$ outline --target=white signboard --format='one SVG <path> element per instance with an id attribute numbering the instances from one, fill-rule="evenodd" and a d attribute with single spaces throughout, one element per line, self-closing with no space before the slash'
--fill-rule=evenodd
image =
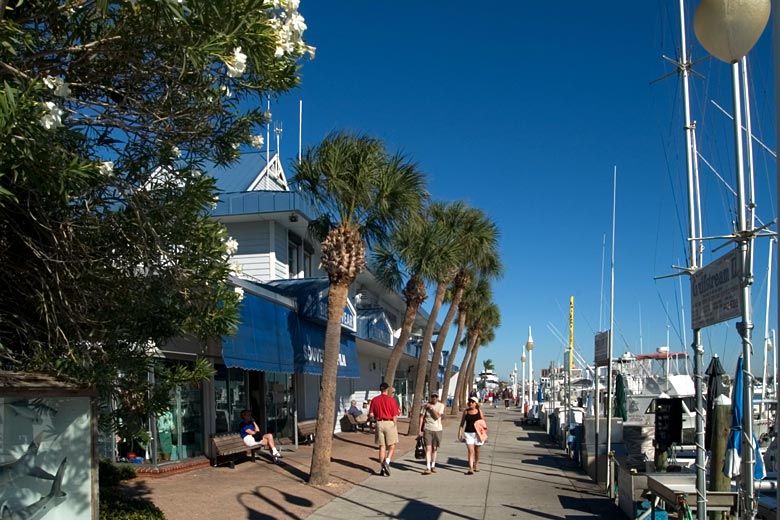
<path id="1" fill-rule="evenodd" d="M 741 315 L 740 301 L 741 281 L 739 274 L 739 249 L 734 249 L 696 272 L 691 276 L 692 328 L 698 329 L 734 318 Z"/>
<path id="2" fill-rule="evenodd" d="M 606 366 L 609 361 L 609 341 L 610 331 L 605 331 L 596 334 L 595 339 L 595 354 L 594 358 L 597 366 Z"/>

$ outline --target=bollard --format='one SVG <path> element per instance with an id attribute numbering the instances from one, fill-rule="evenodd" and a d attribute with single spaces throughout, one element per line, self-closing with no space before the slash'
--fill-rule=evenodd
<path id="1" fill-rule="evenodd" d="M 723 470 L 727 445 L 727 440 L 730 432 L 731 418 L 731 405 L 722 403 L 730 400 L 724 396 L 719 396 L 714 408 L 713 434 L 711 442 L 710 477 L 707 489 L 710 491 L 731 491 L 731 485 L 730 478 L 725 475 Z M 724 515 L 720 512 L 708 512 L 708 518 L 720 520 Z"/>

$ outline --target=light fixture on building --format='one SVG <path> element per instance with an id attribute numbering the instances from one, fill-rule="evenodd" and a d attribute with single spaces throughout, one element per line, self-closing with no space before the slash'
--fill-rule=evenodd
<path id="1" fill-rule="evenodd" d="M 298 216 L 295 214 L 290 214 L 289 217 L 289 221 L 294 223 L 298 221 Z"/>

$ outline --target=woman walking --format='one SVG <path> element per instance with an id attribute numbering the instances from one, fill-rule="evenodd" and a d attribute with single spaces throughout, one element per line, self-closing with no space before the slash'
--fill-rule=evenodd
<path id="1" fill-rule="evenodd" d="M 458 440 L 464 439 L 467 445 L 469 469 L 466 474 L 471 476 L 474 472 L 478 472 L 479 454 L 480 448 L 484 443 L 480 438 L 475 427 L 475 423 L 480 420 L 485 420 L 477 398 L 471 397 L 468 401 L 468 407 L 464 412 L 461 420 L 458 432 Z"/>

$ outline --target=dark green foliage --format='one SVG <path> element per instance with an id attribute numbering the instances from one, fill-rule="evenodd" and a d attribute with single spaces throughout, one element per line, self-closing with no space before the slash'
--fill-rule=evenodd
<path id="1" fill-rule="evenodd" d="M 263 101 L 298 85 L 298 61 L 309 49 L 300 41 L 277 57 L 280 12 L 257 0 L 118 0 L 114 1 L 14 0 L 0 3 L 0 266 L 0 369 L 39 371 L 67 377 L 99 390 L 104 402 L 139 403 L 116 411 L 108 424 L 123 423 L 127 436 L 136 437 L 144 430 L 140 416 L 161 412 L 174 385 L 201 381 L 211 375 L 207 365 L 158 371 L 155 390 L 146 378 L 153 359 L 171 338 L 187 337 L 201 344 L 235 331 L 240 301 L 229 282 L 231 268 L 224 227 L 207 216 L 209 207 L 216 199 L 214 180 L 201 172 L 236 160 L 253 135 L 264 133 L 267 116 L 262 112 Z"/>
<path id="2" fill-rule="evenodd" d="M 114 487 L 104 489 L 101 486 L 100 493 L 100 503 L 99 520 L 165 520 L 165 517 L 161 510 L 151 502 L 145 499 L 141 498 L 128 497 L 120 488 Z"/>
<path id="3" fill-rule="evenodd" d="M 102 458 L 99 462 L 99 485 L 101 489 L 113 487 L 117 486 L 122 480 L 131 480 L 136 478 L 137 474 L 134 468 L 128 464 L 118 464 L 114 463 L 108 459 Z"/>

